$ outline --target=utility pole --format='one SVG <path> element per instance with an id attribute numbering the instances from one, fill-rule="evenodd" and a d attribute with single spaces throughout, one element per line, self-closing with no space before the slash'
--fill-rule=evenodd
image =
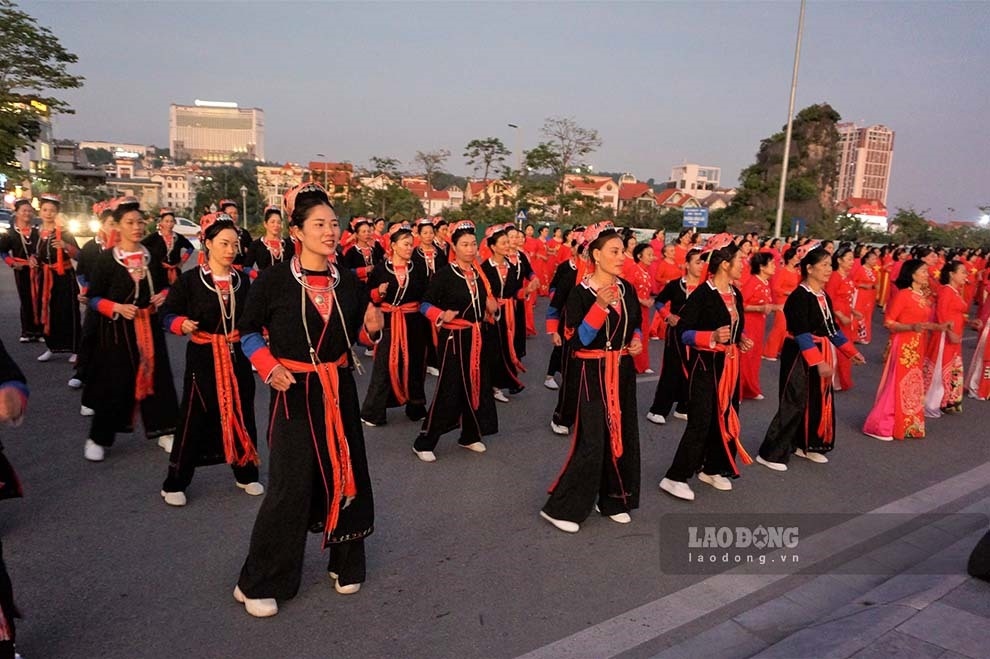
<path id="1" fill-rule="evenodd" d="M 795 99 L 805 12 L 806 0 L 801 0 L 791 86 L 790 92 L 788 114 L 781 174 L 774 233 L 775 238 L 781 237 L 785 192 L 791 141 Z"/>

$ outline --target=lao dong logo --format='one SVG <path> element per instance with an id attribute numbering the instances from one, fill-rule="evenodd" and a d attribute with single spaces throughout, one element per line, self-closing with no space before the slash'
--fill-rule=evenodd
<path id="1" fill-rule="evenodd" d="M 799 531 L 797 527 L 766 526 L 760 525 L 754 528 L 739 526 L 734 527 L 722 526 L 688 526 L 688 547 L 694 549 L 765 549 L 796 548 L 799 542 Z"/>

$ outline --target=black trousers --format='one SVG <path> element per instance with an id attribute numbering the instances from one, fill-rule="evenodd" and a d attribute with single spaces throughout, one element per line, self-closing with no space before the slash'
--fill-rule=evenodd
<path id="1" fill-rule="evenodd" d="M 361 417 L 377 425 L 384 425 L 387 421 L 387 408 L 397 406 L 392 384 L 389 363 L 391 352 L 391 328 L 386 324 L 382 338 L 376 347 L 373 367 L 368 387 L 361 410 Z M 409 399 L 406 404 L 406 415 L 414 421 L 420 420 L 426 416 L 425 377 L 426 345 L 429 341 L 421 342 L 422 336 L 417 333 L 409 337 L 409 344 L 408 356 L 409 360 L 408 391 Z"/>
<path id="2" fill-rule="evenodd" d="M 269 463 L 269 485 L 253 528 L 248 555 L 242 568 L 238 584 L 243 593 L 249 598 L 290 599 L 297 594 L 301 580 L 306 542 L 311 524 L 311 508 L 314 504 L 314 497 L 324 497 L 316 451 L 307 428 L 307 419 L 288 421 L 294 427 L 272 439 Z M 335 572 L 341 585 L 364 582 L 366 573 L 364 538 L 331 545 L 328 570 Z"/>
<path id="3" fill-rule="evenodd" d="M 667 338 L 664 343 L 663 362 L 657 384 L 653 401 L 650 408 L 651 413 L 667 417 L 676 402 L 676 412 L 687 415 L 687 380 L 683 371 L 684 367 L 675 332 L 672 328 L 668 328 Z"/>
<path id="4" fill-rule="evenodd" d="M 28 266 L 21 269 L 13 271 L 20 304 L 21 337 L 36 338 L 42 336 L 43 327 L 35 321 L 35 304 L 31 281 L 31 270 Z"/>
<path id="5" fill-rule="evenodd" d="M 0 659 L 14 659 L 14 642 L 16 638 L 14 619 L 19 616 L 13 601 L 12 586 L 3 560 L 2 541 L 0 539 L 0 614 L 7 624 L 10 638 L 7 642 L 0 640 Z"/>
<path id="6" fill-rule="evenodd" d="M 549 360 L 546 374 L 548 377 L 556 374 L 562 371 L 562 346 L 554 346 L 551 353 Z"/>
<path id="7" fill-rule="evenodd" d="M 196 468 L 196 451 L 182 451 L 174 443 L 167 476 L 162 486 L 162 490 L 166 492 L 174 492 L 185 491 L 192 482 Z M 231 465 L 236 482 L 244 485 L 259 481 L 259 467 L 251 462 L 243 466 Z"/>
<path id="8" fill-rule="evenodd" d="M 690 398 L 688 406 L 688 421 L 671 465 L 665 475 L 668 479 L 679 482 L 685 482 L 701 470 L 710 475 L 721 475 L 732 478 L 737 476 L 732 467 L 722 437 L 718 419 L 718 396 L 715 380 L 710 370 L 705 370 L 700 366 L 696 366 L 690 380 Z M 735 445 L 730 443 L 729 450 L 734 457 Z"/>

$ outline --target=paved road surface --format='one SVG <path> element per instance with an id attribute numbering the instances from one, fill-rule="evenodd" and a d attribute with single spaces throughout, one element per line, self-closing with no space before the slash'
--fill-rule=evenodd
<path id="1" fill-rule="evenodd" d="M 330 588 L 316 537 L 310 539 L 301 593 L 270 620 L 252 620 L 231 597 L 259 502 L 236 489 L 226 466 L 198 470 L 185 509 L 167 508 L 158 495 L 168 456 L 138 435 L 122 436 L 104 464 L 86 463 L 81 454 L 89 422 L 78 415 L 79 394 L 64 386 L 72 371 L 66 361 L 35 362 L 43 347 L 19 344 L 16 300 L 10 275 L 0 271 L 0 337 L 27 374 L 32 390 L 29 417 L 20 429 L 3 428 L 3 444 L 25 482 L 26 498 L 1 504 L 0 528 L 18 599 L 26 617 L 19 629 L 24 657 L 346 657 L 393 656 L 508 657 L 528 652 L 700 581 L 704 576 L 662 574 L 657 553 L 661 514 L 673 512 L 865 512 L 986 462 L 986 404 L 966 400 L 964 414 L 932 422 L 927 440 L 881 444 L 858 433 L 877 386 L 884 333 L 864 351 L 870 364 L 855 371 L 856 389 L 837 395 L 838 447 L 825 467 L 799 461 L 784 475 L 751 465 L 729 494 L 699 484 L 694 504 L 675 501 L 655 488 L 672 457 L 684 423 L 674 420 L 662 429 L 643 420 L 656 380 L 644 378 L 639 386 L 643 504 L 626 526 L 593 516 L 576 536 L 560 533 L 536 517 L 568 449 L 568 440 L 551 434 L 547 425 L 555 394 L 541 386 L 548 350 L 543 336 L 529 340 L 527 390 L 499 409 L 502 432 L 489 440 L 486 455 L 458 450 L 454 433 L 441 440 L 436 464 L 419 463 L 410 450 L 418 427 L 393 410 L 390 426 L 365 430 L 377 509 L 376 531 L 368 542 L 368 580 L 358 595 L 343 597 Z M 775 408 L 777 365 L 763 362 L 766 401 L 743 403 L 744 443 L 754 455 Z M 170 336 L 169 344 L 177 385 L 181 385 L 183 341 Z M 259 427 L 265 427 L 268 391 L 260 386 L 256 402 Z M 656 365 L 660 343 L 649 345 Z M 368 375 L 357 378 L 363 393 Z M 967 361 L 974 342 L 965 343 Z"/>

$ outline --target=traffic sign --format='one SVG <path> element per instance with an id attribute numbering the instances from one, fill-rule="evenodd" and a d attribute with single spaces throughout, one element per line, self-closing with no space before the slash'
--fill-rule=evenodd
<path id="1" fill-rule="evenodd" d="M 805 233 L 806 223 L 803 218 L 793 217 L 791 220 L 792 231 L 791 232 L 792 235 L 801 235 Z"/>
<path id="2" fill-rule="evenodd" d="M 526 211 L 524 209 L 520 209 L 516 215 L 516 219 L 518 222 L 522 222 L 526 221 L 527 217 Z"/>
<path id="3" fill-rule="evenodd" d="M 707 208 L 684 208 L 682 226 L 696 228 L 708 228 L 709 212 Z"/>

